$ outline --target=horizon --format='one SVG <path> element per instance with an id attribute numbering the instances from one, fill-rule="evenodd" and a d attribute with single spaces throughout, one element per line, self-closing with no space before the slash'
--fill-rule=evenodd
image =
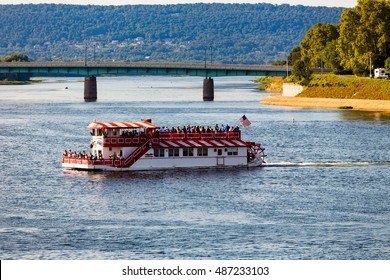
<path id="1" fill-rule="evenodd" d="M 122 5 L 154 5 L 185 4 L 206 3 L 204 4 L 219 3 L 232 4 L 236 3 L 259 4 L 267 4 L 280 5 L 287 4 L 293 6 L 299 6 L 297 5 L 320 7 L 318 6 L 351 8 L 357 5 L 357 0 L 347 0 L 340 4 L 340 1 L 334 0 L 318 0 L 314 2 L 311 0 L 250 0 L 243 1 L 225 0 L 205 0 L 201 1 L 197 0 L 126 0 L 96 0 L 92 3 L 88 3 L 84 0 L 34 0 L 0 0 L 0 5 L 8 5 L 31 4 L 64 4 L 79 5 L 108 6 L 115 5 L 113 6 Z"/>

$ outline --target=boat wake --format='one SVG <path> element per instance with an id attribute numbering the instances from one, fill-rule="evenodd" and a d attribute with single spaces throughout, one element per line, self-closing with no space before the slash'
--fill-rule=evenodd
<path id="1" fill-rule="evenodd" d="M 354 166 L 381 165 L 390 165 L 390 161 L 364 161 L 360 162 L 356 161 L 348 161 L 342 162 L 336 161 L 334 162 L 277 162 L 273 163 L 273 162 L 267 163 L 262 166 L 267 167 L 280 167 L 301 166 L 303 167 L 308 166 L 316 166 L 320 167 L 333 166 Z"/>

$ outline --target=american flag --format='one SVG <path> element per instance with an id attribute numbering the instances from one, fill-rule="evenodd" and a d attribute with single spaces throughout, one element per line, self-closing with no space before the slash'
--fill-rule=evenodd
<path id="1" fill-rule="evenodd" d="M 240 119 L 241 120 L 239 120 L 242 125 L 246 128 L 250 125 L 251 125 L 251 123 L 244 114 Z"/>

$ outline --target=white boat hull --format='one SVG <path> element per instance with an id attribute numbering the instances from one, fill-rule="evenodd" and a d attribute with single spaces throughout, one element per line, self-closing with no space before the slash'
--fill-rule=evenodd
<path id="1" fill-rule="evenodd" d="M 249 163 L 247 161 L 247 157 L 239 156 L 233 157 L 208 157 L 200 158 L 196 157 L 190 158 L 141 158 L 130 167 L 123 167 L 118 159 L 113 165 L 111 160 L 106 160 L 104 164 L 96 164 L 97 161 L 85 159 L 71 159 L 63 161 L 62 167 L 66 169 L 106 171 L 145 171 L 158 170 L 181 169 L 194 169 L 217 168 L 246 167 L 257 167 L 262 165 L 263 161 L 259 160 Z"/>

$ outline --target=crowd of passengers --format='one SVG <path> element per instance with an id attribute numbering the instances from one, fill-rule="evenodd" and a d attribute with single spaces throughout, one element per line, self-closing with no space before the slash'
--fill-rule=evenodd
<path id="1" fill-rule="evenodd" d="M 92 154 L 91 152 L 87 153 L 84 151 L 80 152 L 72 151 L 71 149 L 67 150 L 65 149 L 63 153 L 63 157 L 68 157 L 81 159 L 98 160 L 98 159 L 101 160 L 103 159 L 103 156 L 101 152 Z M 116 154 L 116 152 L 114 152 L 110 155 L 110 159 L 115 160 L 119 160 L 124 159 L 122 152 L 120 154 Z"/>
<path id="2" fill-rule="evenodd" d="M 101 152 L 92 154 L 92 152 L 88 152 L 88 153 L 84 151 L 80 152 L 70 150 L 72 149 L 67 150 L 65 149 L 63 153 L 64 158 L 65 157 L 69 157 L 83 159 L 90 159 L 92 160 L 103 159 L 103 156 Z"/>
<path id="3" fill-rule="evenodd" d="M 204 127 L 206 126 L 189 126 L 191 125 L 183 126 L 182 128 L 178 126 L 175 128 L 173 127 L 169 129 L 168 127 L 161 127 L 158 131 L 161 133 L 215 133 L 226 132 L 230 132 L 235 131 L 233 132 L 239 131 L 239 126 L 231 127 L 228 125 L 223 125 L 223 123 L 220 127 L 217 123 L 214 127 L 210 126 Z"/>
<path id="4" fill-rule="evenodd" d="M 204 127 L 206 126 L 191 126 L 189 125 L 181 127 L 179 126 L 170 128 L 166 126 L 160 127 L 159 129 L 149 130 L 148 133 L 150 136 L 155 135 L 158 133 L 162 134 L 167 133 L 186 133 L 184 134 L 191 133 L 213 133 L 234 132 L 238 132 L 239 130 L 239 126 L 231 127 L 228 125 L 220 125 L 220 127 L 217 123 L 214 127 L 210 126 Z M 121 132 L 121 136 L 126 137 L 131 137 L 138 136 L 138 132 L 135 130 L 124 130 Z"/>

